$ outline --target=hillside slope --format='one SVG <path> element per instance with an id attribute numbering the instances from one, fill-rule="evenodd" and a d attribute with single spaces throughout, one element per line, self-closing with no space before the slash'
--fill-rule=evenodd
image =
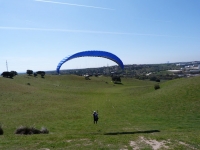
<path id="1" fill-rule="evenodd" d="M 127 148 L 132 149 L 131 141 L 137 141 L 144 144 L 135 145 L 135 147 L 154 149 L 147 143 L 145 144 L 143 139 L 153 139 L 159 141 L 163 140 L 168 141 L 168 146 L 173 149 L 188 149 L 188 147 L 199 149 L 200 138 L 198 136 L 200 132 L 199 126 L 200 122 L 200 77 L 178 79 L 160 83 L 161 89 L 154 91 L 154 86 L 155 82 L 144 81 L 128 78 L 122 78 L 122 84 L 113 84 L 110 77 L 91 77 L 91 80 L 86 80 L 82 77 L 70 75 L 71 76 L 52 76 L 48 75 L 44 78 L 20 75 L 12 79 L 0 78 L 0 112 L 1 116 L 0 121 L 4 130 L 4 136 L 0 136 L 0 149 L 38 149 L 42 148 L 67 149 L 76 149 L 82 147 L 81 149 L 122 149 Z M 13 134 L 16 128 L 21 125 L 26 126 L 35 126 L 36 128 L 47 127 L 50 131 L 50 135 L 45 135 L 17 136 Z M 91 113 L 95 110 L 98 110 L 100 119 L 98 124 L 94 126 Z M 186 145 L 179 143 L 181 142 L 186 143 Z M 65 142 L 70 140 L 73 142 Z"/>

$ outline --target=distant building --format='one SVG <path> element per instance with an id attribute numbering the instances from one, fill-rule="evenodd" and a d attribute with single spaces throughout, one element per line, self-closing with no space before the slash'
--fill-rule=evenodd
<path id="1" fill-rule="evenodd" d="M 195 64 L 194 66 L 193 64 L 193 69 L 196 70 L 200 70 L 200 64 Z"/>
<path id="2" fill-rule="evenodd" d="M 180 63 L 176 64 L 176 66 L 185 66 L 187 64 L 183 63 Z"/>
<path id="3" fill-rule="evenodd" d="M 200 64 L 194 64 L 196 65 L 191 65 L 185 66 L 185 69 L 188 70 L 200 70 Z"/>
<path id="4" fill-rule="evenodd" d="M 176 74 L 182 73 L 182 70 L 168 70 L 168 71 L 173 73 Z"/>

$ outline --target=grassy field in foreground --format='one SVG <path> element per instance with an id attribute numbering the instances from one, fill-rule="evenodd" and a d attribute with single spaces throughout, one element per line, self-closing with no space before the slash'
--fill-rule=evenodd
<path id="1" fill-rule="evenodd" d="M 200 149 L 200 77 L 178 79 L 160 83 L 161 89 L 154 91 L 154 82 L 122 78 L 122 84 L 113 84 L 110 77 L 91 77 L 91 80 L 86 80 L 82 77 L 70 75 L 52 76 L 48 75 L 43 78 L 24 75 L 20 75 L 10 79 L 0 77 L 0 122 L 4 131 L 4 135 L 0 135 L 0 149 L 10 150 L 49 149 L 131 149 L 135 148 L 142 149 L 156 149 L 155 145 L 161 149 Z M 14 132 L 20 125 L 27 126 L 33 126 L 39 129 L 44 126 L 50 131 L 49 134 L 29 135 L 15 135 Z M 92 112 L 98 110 L 100 119 L 97 125 L 93 125 Z"/>

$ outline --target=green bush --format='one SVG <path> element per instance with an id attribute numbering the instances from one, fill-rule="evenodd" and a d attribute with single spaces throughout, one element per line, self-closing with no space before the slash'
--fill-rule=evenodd
<path id="1" fill-rule="evenodd" d="M 34 128 L 34 127 L 20 126 L 20 127 L 16 129 L 15 134 L 22 134 L 26 135 L 31 134 L 40 134 L 40 131 Z"/>
<path id="2" fill-rule="evenodd" d="M 3 130 L 1 124 L 0 127 L 0 135 L 3 135 Z"/>
<path id="3" fill-rule="evenodd" d="M 34 127 L 20 126 L 20 127 L 16 129 L 15 134 L 22 134 L 26 135 L 33 134 L 48 134 L 49 132 L 46 128 L 42 127 L 41 130 L 39 130 Z"/>
<path id="4" fill-rule="evenodd" d="M 157 85 L 154 85 L 154 88 L 155 90 L 160 89 L 160 85 L 159 84 L 155 84 Z"/>
<path id="5" fill-rule="evenodd" d="M 160 79 L 156 79 L 156 82 L 160 82 Z"/>
<path id="6" fill-rule="evenodd" d="M 40 131 L 42 134 L 48 134 L 49 133 L 48 129 L 47 129 L 44 127 L 42 127 Z"/>

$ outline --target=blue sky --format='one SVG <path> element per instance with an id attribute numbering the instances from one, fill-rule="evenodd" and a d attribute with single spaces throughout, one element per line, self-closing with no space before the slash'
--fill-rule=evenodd
<path id="1" fill-rule="evenodd" d="M 43 70 L 55 70 L 59 61 L 65 57 L 81 51 L 92 50 L 103 50 L 116 54 L 125 64 L 146 64 L 188 61 L 200 61 L 200 0 L 194 0 L 190 1 L 188 0 L 0 0 L 0 72 L 6 71 L 6 61 L 7 59 L 9 71 L 14 70 L 18 72 L 25 72 L 28 68 L 34 71 Z M 60 69 L 75 69 L 116 65 L 114 62 L 104 58 L 97 58 L 85 57 L 71 60 L 64 64 Z"/>

